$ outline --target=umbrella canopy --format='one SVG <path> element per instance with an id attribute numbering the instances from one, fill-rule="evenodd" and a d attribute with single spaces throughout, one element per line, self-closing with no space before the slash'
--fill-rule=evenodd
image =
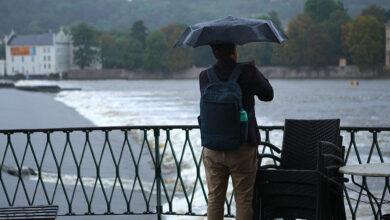
<path id="1" fill-rule="evenodd" d="M 251 42 L 273 42 L 280 43 L 288 38 L 279 27 L 275 23 L 270 20 L 239 18 L 228 16 L 230 17 L 200 23 L 189 26 L 184 32 L 174 47 L 185 45 L 196 47 L 204 45 L 227 43 L 231 43 L 240 45 Z"/>

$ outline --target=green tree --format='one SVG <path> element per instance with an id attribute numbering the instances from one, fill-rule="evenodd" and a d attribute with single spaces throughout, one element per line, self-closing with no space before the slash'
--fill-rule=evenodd
<path id="1" fill-rule="evenodd" d="M 324 22 L 324 24 L 331 39 L 331 42 L 333 42 L 332 55 L 330 59 L 330 63 L 334 65 L 338 63 L 338 59 L 342 56 L 344 56 L 344 54 L 342 48 L 342 41 L 341 32 L 342 26 L 351 20 L 350 16 L 348 14 L 345 10 L 336 10 L 330 14 L 329 19 Z"/>
<path id="2" fill-rule="evenodd" d="M 384 45 L 383 41 L 384 25 L 379 22 L 375 17 L 368 15 L 364 16 L 357 16 L 352 23 L 348 32 L 346 41 L 347 41 L 348 50 L 351 55 L 353 62 L 358 65 L 360 70 L 368 68 L 383 62 L 384 52 Z"/>
<path id="3" fill-rule="evenodd" d="M 341 2 L 337 2 L 333 0 L 307 0 L 304 7 L 304 12 L 308 14 L 316 23 L 319 23 L 324 21 L 328 19 L 332 13 L 333 12 L 337 10 L 345 10 L 344 6 Z"/>
<path id="4" fill-rule="evenodd" d="M 239 56 L 239 60 L 242 61 L 247 61 L 256 60 L 256 64 L 259 65 L 267 66 L 272 65 L 272 55 L 274 51 L 274 47 L 275 47 L 279 46 L 274 44 L 268 43 L 260 43 L 259 42 L 255 43 L 247 44 L 241 47 L 238 47 Z M 256 17 L 259 19 L 263 19 L 272 20 L 278 27 L 282 29 L 282 24 L 276 11 L 272 11 L 268 13 L 268 15 Z"/>
<path id="5" fill-rule="evenodd" d="M 307 34 L 307 38 L 308 42 L 304 52 L 305 58 L 310 66 L 316 68 L 324 67 L 330 64 L 330 60 L 334 57 L 338 59 L 340 57 L 332 53 L 333 43 L 327 30 L 324 25 L 320 24 L 314 24 L 308 29 Z"/>
<path id="6" fill-rule="evenodd" d="M 138 40 L 140 42 L 141 42 L 143 48 L 145 48 L 145 42 L 147 34 L 147 29 L 144 24 L 142 20 L 137 20 L 139 21 L 134 22 L 131 29 L 131 37 Z"/>
<path id="7" fill-rule="evenodd" d="M 386 13 L 386 21 L 389 21 L 390 19 L 390 9 L 388 9 Z"/>
<path id="8" fill-rule="evenodd" d="M 103 68 L 116 68 L 120 67 L 120 54 L 119 54 L 115 38 L 112 35 L 105 33 L 99 37 L 100 49 L 100 57 L 102 64 Z"/>
<path id="9" fill-rule="evenodd" d="M 306 14 L 301 14 L 289 23 L 287 35 L 289 36 L 289 40 L 280 47 L 276 48 L 273 58 L 273 63 L 285 65 L 292 67 L 309 66 L 317 68 L 325 66 L 329 64 L 331 55 L 332 42 L 328 33 L 323 24 L 317 24 Z"/>
<path id="10" fill-rule="evenodd" d="M 216 61 L 215 57 L 213 55 L 210 47 L 208 46 L 200 46 L 202 47 L 197 47 L 193 49 L 193 62 L 195 66 L 200 67 L 206 67 L 211 65 L 215 63 Z"/>
<path id="11" fill-rule="evenodd" d="M 143 57 L 143 48 L 142 43 L 138 40 L 134 38 L 130 37 L 125 42 L 123 49 L 122 60 L 122 64 L 126 69 L 131 70 L 137 69 L 142 67 Z"/>
<path id="12" fill-rule="evenodd" d="M 170 54 L 170 59 L 169 70 L 173 72 L 175 72 L 183 70 L 192 66 L 193 64 L 193 51 L 190 47 L 184 46 L 176 48 L 174 48 L 174 46 L 177 41 L 180 37 L 183 32 L 186 28 L 186 25 L 177 23 L 172 23 L 165 26 L 160 29 L 165 35 L 167 41 L 168 51 Z"/>
<path id="13" fill-rule="evenodd" d="M 149 71 L 156 72 L 165 72 L 169 71 L 170 54 L 168 52 L 168 48 L 166 38 L 163 32 L 159 31 L 154 31 L 154 32 L 148 35 L 146 39 L 146 47 L 145 52 L 143 56 L 143 65 L 144 69 Z"/>
<path id="14" fill-rule="evenodd" d="M 0 59 L 5 59 L 5 45 L 6 44 L 2 43 L 0 45 Z"/>
<path id="15" fill-rule="evenodd" d="M 80 66 L 81 69 L 83 69 L 93 63 L 93 62 L 98 60 L 99 50 L 98 46 L 99 46 L 98 40 L 97 38 L 98 34 L 95 28 L 84 23 L 80 23 L 71 28 L 71 33 L 73 42 L 74 50 L 74 60 L 76 64 Z"/>
<path id="16" fill-rule="evenodd" d="M 273 62 L 276 64 L 286 65 L 290 67 L 297 67 L 308 64 L 307 60 L 305 56 L 305 52 L 307 47 L 308 38 L 307 33 L 309 28 L 314 25 L 314 21 L 306 14 L 300 14 L 288 24 L 288 28 L 287 35 L 290 39 L 281 47 L 277 48 L 275 55 L 273 58 Z"/>
<path id="17" fill-rule="evenodd" d="M 362 15 L 370 15 L 376 17 L 380 23 L 385 23 L 388 19 L 387 17 L 386 10 L 382 7 L 375 4 L 371 4 L 370 6 L 362 10 Z"/>

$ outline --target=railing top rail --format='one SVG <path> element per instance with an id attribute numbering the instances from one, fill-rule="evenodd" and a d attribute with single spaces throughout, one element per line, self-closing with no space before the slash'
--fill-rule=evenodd
<path id="1" fill-rule="evenodd" d="M 56 128 L 49 128 L 27 129 L 0 129 L 0 133 L 23 133 L 46 132 L 56 132 L 60 131 L 64 132 L 81 131 L 89 131 L 104 130 L 102 131 L 111 130 L 146 130 L 161 129 L 165 130 L 176 129 L 199 129 L 199 125 L 139 125 L 137 126 L 105 126 L 97 127 L 99 126 L 93 127 L 78 127 Z M 348 131 L 369 131 L 371 132 L 390 131 L 390 127 L 373 127 L 351 126 L 341 126 L 341 130 Z M 259 129 L 264 130 L 280 130 L 284 129 L 284 126 L 279 125 L 277 126 L 258 126 Z"/>

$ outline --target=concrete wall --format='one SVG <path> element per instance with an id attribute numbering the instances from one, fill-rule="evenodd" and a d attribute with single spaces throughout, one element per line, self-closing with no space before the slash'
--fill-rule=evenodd
<path id="1" fill-rule="evenodd" d="M 340 66 L 332 66 L 324 69 L 317 70 L 305 67 L 297 69 L 292 69 L 285 67 L 260 67 L 261 72 L 268 78 L 373 78 L 382 76 L 382 71 L 372 69 L 362 72 L 360 72 L 356 66 L 338 67 Z M 159 73 L 131 72 L 121 69 L 84 70 L 69 70 L 66 77 L 68 79 L 80 80 L 89 79 L 198 79 L 200 72 L 207 68 L 198 68 L 194 67 L 179 73 Z"/>

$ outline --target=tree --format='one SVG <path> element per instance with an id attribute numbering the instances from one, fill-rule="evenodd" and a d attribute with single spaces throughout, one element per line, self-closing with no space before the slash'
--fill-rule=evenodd
<path id="1" fill-rule="evenodd" d="M 255 43 L 247 44 L 243 46 L 238 48 L 239 54 L 239 59 L 242 61 L 249 61 L 254 59 L 258 65 L 261 65 L 268 66 L 272 64 L 272 56 L 274 49 L 275 45 L 270 43 L 260 43 L 259 42 Z M 268 15 L 256 17 L 259 19 L 263 19 L 272 20 L 278 27 L 282 29 L 282 24 L 280 20 L 276 11 L 272 11 L 268 13 Z"/>
<path id="2" fill-rule="evenodd" d="M 316 68 L 328 65 L 331 55 L 332 42 L 326 29 L 323 24 L 317 24 L 306 14 L 299 14 L 296 19 L 293 20 L 289 23 L 287 35 L 289 36 L 289 40 L 280 47 L 276 48 L 273 58 L 273 63 L 285 65 L 292 67 L 311 66 Z"/>
<path id="3" fill-rule="evenodd" d="M 71 28 L 71 33 L 73 42 L 74 50 L 74 60 L 76 64 L 80 66 L 81 69 L 83 69 L 91 64 L 98 59 L 99 52 L 98 46 L 99 46 L 97 38 L 97 31 L 95 28 L 84 23 L 79 23 L 81 24 L 76 25 Z"/>
<path id="4" fill-rule="evenodd" d="M 104 33 L 99 37 L 100 49 L 100 57 L 102 64 L 103 68 L 116 68 L 120 67 L 120 56 L 115 39 L 113 36 L 106 33 Z"/>
<path id="5" fill-rule="evenodd" d="M 332 12 L 333 12 L 337 10 L 345 10 L 344 5 L 340 2 L 336 2 L 333 0 L 307 0 L 304 7 L 304 12 L 310 16 L 316 23 L 320 23 L 328 19 Z"/>
<path id="6" fill-rule="evenodd" d="M 195 48 L 194 47 L 193 54 L 193 62 L 195 66 L 202 67 L 206 67 L 211 65 L 215 63 L 216 61 L 215 57 L 213 55 L 210 47 L 208 46 L 203 46 Z"/>
<path id="7" fill-rule="evenodd" d="M 143 21 L 141 20 L 137 20 L 139 21 L 134 22 L 131 29 L 131 37 L 138 40 L 142 44 L 142 48 L 145 48 L 145 41 L 147 34 L 147 29 L 144 25 Z"/>
<path id="8" fill-rule="evenodd" d="M 165 26 L 160 29 L 165 35 L 167 40 L 168 52 L 171 54 L 170 59 L 169 69 L 170 71 L 175 72 L 183 70 L 192 66 L 193 56 L 193 52 L 191 48 L 186 46 L 175 48 L 174 47 L 175 44 L 180 37 L 183 32 L 186 28 L 186 25 L 177 23 L 172 23 Z"/>
<path id="9" fill-rule="evenodd" d="M 344 55 L 342 48 L 341 33 L 342 26 L 351 20 L 350 16 L 348 14 L 345 10 L 335 10 L 330 14 L 329 19 L 324 22 L 324 24 L 329 34 L 330 38 L 333 43 L 334 47 L 332 49 L 332 53 L 333 55 L 331 59 L 331 64 L 337 64 L 339 58 Z"/>
<path id="10" fill-rule="evenodd" d="M 360 70 L 368 68 L 383 62 L 384 52 L 384 45 L 383 41 L 384 25 L 379 22 L 375 17 L 368 15 L 364 16 L 357 16 L 350 26 L 347 36 L 346 40 L 348 51 L 351 55 L 353 62 L 358 65 Z"/>
<path id="11" fill-rule="evenodd" d="M 159 31 L 154 31 L 154 32 L 148 35 L 146 39 L 146 47 L 145 52 L 143 56 L 143 65 L 144 69 L 149 71 L 156 72 L 165 72 L 169 70 L 169 67 L 170 55 L 168 52 L 168 48 L 166 38 L 163 32 Z"/>
<path id="12" fill-rule="evenodd" d="M 1 43 L 0 46 L 0 59 L 5 59 L 5 43 Z"/>
<path id="13" fill-rule="evenodd" d="M 375 4 L 371 4 L 370 6 L 362 10 L 362 15 L 370 15 L 376 17 L 380 23 L 385 23 L 388 19 L 386 10 L 382 7 L 379 6 Z"/>
<path id="14" fill-rule="evenodd" d="M 326 29 L 324 25 L 320 24 L 314 24 L 308 29 L 307 34 L 307 47 L 305 50 L 304 54 L 310 66 L 316 68 L 324 67 L 330 64 L 330 60 L 334 57 L 338 59 L 340 57 L 332 54 L 333 42 L 331 39 L 329 34 Z"/>
<path id="15" fill-rule="evenodd" d="M 122 64 L 126 69 L 131 70 L 137 69 L 142 67 L 143 57 L 143 48 L 142 43 L 138 40 L 134 38 L 130 37 L 125 42 L 123 49 L 122 60 Z"/>
<path id="16" fill-rule="evenodd" d="M 276 54 L 279 56 L 273 56 L 273 62 L 277 64 L 286 65 L 290 67 L 297 67 L 308 64 L 307 60 L 304 53 L 306 52 L 308 38 L 307 37 L 307 31 L 310 27 L 314 25 L 314 21 L 306 14 L 299 14 L 296 18 L 289 23 L 288 26 L 287 36 L 289 36 L 289 40 L 281 47 L 276 50 Z"/>

